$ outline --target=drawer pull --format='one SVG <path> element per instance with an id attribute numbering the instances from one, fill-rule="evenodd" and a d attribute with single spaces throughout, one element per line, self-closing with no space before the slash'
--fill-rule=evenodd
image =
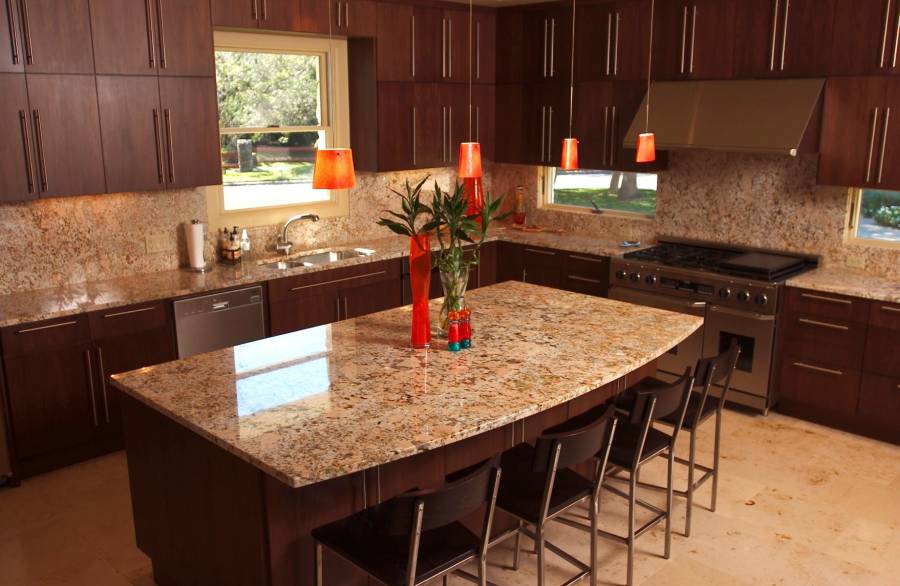
<path id="1" fill-rule="evenodd" d="M 556 254 L 555 252 L 551 251 L 547 251 L 530 248 L 526 248 L 525 251 L 527 252 L 544 255 L 547 256 L 555 256 Z"/>
<path id="2" fill-rule="evenodd" d="M 567 275 L 567 278 L 572 280 L 590 283 L 595 284 L 602 284 L 601 280 L 582 277 L 574 275 Z"/>
<path id="3" fill-rule="evenodd" d="M 127 316 L 156 310 L 156 306 L 151 306 L 137 309 L 124 311 L 105 314 L 103 316 L 104 319 Z"/>
<path id="4" fill-rule="evenodd" d="M 892 312 L 896 313 L 900 313 L 900 308 L 882 305 L 881 308 L 884 311 Z"/>
<path id="5" fill-rule="evenodd" d="M 16 332 L 16 334 L 22 334 L 35 332 L 69 326 L 77 324 L 77 321 L 72 320 L 74 321 L 70 321 L 47 325 L 23 329 Z"/>
<path id="6" fill-rule="evenodd" d="M 306 289 L 355 280 L 370 277 L 386 274 L 387 270 L 380 270 L 382 271 L 372 272 L 360 275 L 352 276 L 313 284 L 294 287 L 290 289 L 291 292 Z"/>
<path id="7" fill-rule="evenodd" d="M 822 301 L 841 304 L 848 305 L 852 304 L 852 300 L 841 299 L 818 295 L 807 293 L 801 293 L 801 297 Z"/>
<path id="8" fill-rule="evenodd" d="M 799 318 L 798 322 L 809 325 L 844 331 L 848 331 L 850 328 L 847 326 L 812 320 L 805 318 Z"/>
<path id="9" fill-rule="evenodd" d="M 605 259 L 600 259 L 577 255 L 569 255 L 570 260 L 571 259 L 584 261 L 598 263 L 603 263 Z"/>
<path id="10" fill-rule="evenodd" d="M 793 365 L 797 367 L 818 372 L 839 376 L 843 376 L 844 373 L 842 371 L 824 368 L 815 366 L 800 362 L 794 362 Z"/>

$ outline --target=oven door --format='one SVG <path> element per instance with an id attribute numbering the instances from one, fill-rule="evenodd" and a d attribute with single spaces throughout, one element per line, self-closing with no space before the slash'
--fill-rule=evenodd
<path id="1" fill-rule="evenodd" d="M 775 316 L 735 310 L 718 306 L 709 305 L 704 330 L 703 356 L 715 356 L 727 350 L 733 340 L 737 340 L 742 350 L 731 382 L 731 389 L 735 392 L 728 396 L 730 400 L 764 410 L 768 408 L 768 393 L 772 365 L 775 329 Z"/>
<path id="2" fill-rule="evenodd" d="M 676 298 L 659 294 L 613 286 L 609 291 L 609 298 L 616 300 L 703 317 L 706 311 L 706 302 Z M 658 358 L 657 367 L 661 373 L 667 373 L 677 377 L 681 376 L 688 367 L 693 370 L 702 354 L 703 346 L 703 326 L 677 345 Z"/>

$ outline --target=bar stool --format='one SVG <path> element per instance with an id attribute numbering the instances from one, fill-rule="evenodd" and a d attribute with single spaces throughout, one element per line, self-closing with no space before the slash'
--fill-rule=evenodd
<path id="1" fill-rule="evenodd" d="M 664 558 L 669 559 L 671 550 L 672 481 L 675 443 L 686 411 L 693 381 L 689 367 L 681 378 L 670 384 L 663 384 L 651 390 L 641 390 L 633 394 L 634 401 L 629 420 L 619 426 L 609 457 L 611 466 L 609 478 L 624 479 L 613 476 L 620 471 L 628 471 L 629 489 L 627 493 L 604 482 L 603 488 L 629 501 L 627 536 L 622 536 L 603 530 L 597 530 L 602 536 L 627 545 L 627 585 L 633 585 L 634 546 L 636 539 L 664 520 L 665 524 L 665 537 Z M 668 458 L 666 509 L 663 509 L 636 497 L 641 466 L 661 455 Z M 635 529 L 636 505 L 657 514 L 640 528 Z M 667 417 L 672 417 L 676 422 L 670 434 L 654 428 L 653 424 Z M 579 522 L 571 522 L 567 524 L 586 530 L 590 529 Z"/>
<path id="2" fill-rule="evenodd" d="M 316 585 L 324 586 L 323 550 L 327 548 L 378 581 L 389 586 L 416 586 L 441 577 L 447 582 L 447 577 L 454 572 L 469 580 L 486 586 L 486 559 L 500 476 L 499 456 L 479 464 L 471 471 L 442 487 L 408 492 L 345 518 L 315 529 L 312 533 L 315 545 Z M 459 521 L 484 505 L 485 509 L 482 536 L 478 538 Z M 464 572 L 459 568 L 473 561 L 478 562 L 478 577 Z"/>
<path id="3" fill-rule="evenodd" d="M 695 379 L 698 383 L 691 394 L 682 427 L 689 432 L 689 459 L 675 457 L 675 462 L 687 466 L 688 476 L 686 490 L 673 490 L 675 495 L 686 498 L 686 515 L 684 536 L 690 537 L 694 492 L 712 477 L 710 510 L 715 512 L 718 485 L 722 412 L 740 352 L 740 347 L 734 339 L 729 349 L 717 356 L 698 360 L 695 371 Z M 711 467 L 696 463 L 696 449 L 697 431 L 701 424 L 710 419 L 715 414 L 715 432 L 713 462 Z M 650 376 L 638 382 L 632 389 L 639 392 L 656 388 L 667 384 Z M 673 427 L 677 422 L 673 415 L 659 419 L 659 423 Z M 644 487 L 665 490 L 665 487 L 648 483 L 639 483 Z M 710 393 L 714 385 L 721 387 L 722 391 L 718 397 Z M 695 469 L 700 469 L 703 473 L 701 477 L 695 481 Z"/>
<path id="4" fill-rule="evenodd" d="M 596 530 L 600 487 L 605 473 L 616 425 L 615 408 L 609 407 L 599 416 L 582 426 L 582 420 L 574 420 L 546 431 L 536 440 L 534 447 L 526 443 L 520 444 L 503 453 L 501 463 L 504 473 L 496 507 L 519 520 L 515 541 L 513 569 L 518 570 L 521 533 L 534 540 L 537 557 L 537 586 L 545 585 L 545 550 L 550 550 L 580 570 L 579 574 L 565 583 L 570 585 L 590 575 L 590 586 L 597 586 L 597 562 L 596 531 L 592 532 L 590 543 L 590 564 L 586 564 L 547 540 L 544 535 L 547 523 L 579 504 L 588 503 L 591 526 Z M 594 466 L 593 477 L 588 479 L 568 467 L 593 460 Z"/>

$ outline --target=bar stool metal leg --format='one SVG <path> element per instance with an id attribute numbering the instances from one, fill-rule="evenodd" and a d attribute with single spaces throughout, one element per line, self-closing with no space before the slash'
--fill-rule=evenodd
<path id="1" fill-rule="evenodd" d="M 317 542 L 315 545 L 315 580 L 316 586 L 324 586 L 323 554 L 323 545 Z"/>
<path id="2" fill-rule="evenodd" d="M 689 454 L 687 496 L 687 501 L 685 527 L 684 537 L 689 537 L 691 532 L 691 526 L 695 487 L 695 483 L 694 479 L 695 475 L 696 451 L 696 429 L 692 428 L 689 434 Z"/>
<path id="3" fill-rule="evenodd" d="M 598 527 L 599 503 L 595 497 L 590 504 L 590 508 L 591 512 L 590 517 L 591 534 L 590 539 L 590 564 L 591 568 L 590 579 L 590 586 L 597 586 L 598 562 L 597 539 L 598 541 Z"/>
<path id="4" fill-rule="evenodd" d="M 513 558 L 513 562 L 512 564 L 513 570 L 518 571 L 520 566 L 521 537 L 522 535 L 523 522 L 519 520 L 518 525 L 518 530 L 516 533 L 515 538 Z"/>
<path id="5" fill-rule="evenodd" d="M 537 554 L 537 568 L 538 586 L 545 586 L 546 580 L 545 569 L 545 558 L 544 527 L 539 525 L 535 529 L 535 547 Z"/>
<path id="6" fill-rule="evenodd" d="M 628 534 L 627 539 L 627 585 L 631 586 L 633 582 L 634 550 L 635 546 L 635 524 L 636 502 L 636 492 L 639 473 L 639 469 L 634 469 L 630 475 L 629 490 Z"/>
<path id="7" fill-rule="evenodd" d="M 669 559 L 671 552 L 671 524 L 673 497 L 673 481 L 674 455 L 674 451 L 670 449 L 668 457 L 667 476 L 666 510 L 665 539 L 664 559 Z"/>
<path id="8" fill-rule="evenodd" d="M 717 494 L 719 475 L 720 444 L 721 426 L 721 410 L 716 413 L 715 430 L 714 455 L 712 482 L 711 509 L 712 512 L 716 512 Z"/>

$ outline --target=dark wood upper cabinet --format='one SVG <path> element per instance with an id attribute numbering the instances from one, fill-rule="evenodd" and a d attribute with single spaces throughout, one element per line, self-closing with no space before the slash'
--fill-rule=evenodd
<path id="1" fill-rule="evenodd" d="M 835 0 L 736 0 L 736 8 L 733 46 L 734 72 L 737 78 L 772 77 L 813 77 L 828 74 L 834 26 Z"/>
<path id="2" fill-rule="evenodd" d="M 735 19 L 735 5 L 733 0 L 677 0 L 658 4 L 659 16 L 654 43 L 654 78 L 664 80 L 687 79 L 729 79 L 732 75 L 732 46 L 735 27 L 739 29 L 745 25 L 740 19 Z"/>
<path id="3" fill-rule="evenodd" d="M 875 141 L 879 144 L 877 155 L 873 155 L 873 159 L 877 161 L 877 166 L 873 173 L 877 188 L 896 190 L 900 189 L 900 79 L 892 77 L 886 79 L 886 95 L 882 103 L 880 139 Z"/>
<path id="4" fill-rule="evenodd" d="M 900 28 L 897 24 L 900 13 L 900 6 L 891 0 L 871 0 L 867 2 L 860 2 L 856 0 L 836 0 L 834 22 L 834 30 L 829 73 L 833 75 L 859 75 L 892 74 L 899 72 L 898 45 L 900 38 Z"/>
<path id="5" fill-rule="evenodd" d="M 523 101 L 525 116 L 524 120 L 522 164 L 557 165 L 560 161 L 562 146 L 562 139 L 569 134 L 568 123 L 569 87 L 549 82 L 526 89 Z"/>
<path id="6" fill-rule="evenodd" d="M 517 83 L 505 83 L 495 85 L 496 102 L 495 115 L 495 134 L 494 161 L 508 163 L 519 163 L 523 160 L 525 128 L 522 122 L 525 116 L 524 91 L 524 85 Z"/>
<path id="7" fill-rule="evenodd" d="M 346 34 L 341 30 L 344 19 L 343 9 L 345 4 L 340 0 L 298 0 L 300 8 L 296 10 L 298 18 L 297 30 L 314 33 L 325 34 L 329 33 L 329 22 L 333 34 Z M 329 21 L 329 8 L 331 12 Z"/>
<path id="8" fill-rule="evenodd" d="M 96 85 L 94 76 L 78 75 L 27 75 L 27 84 L 31 113 L 31 136 L 35 152 L 35 179 L 42 197 L 104 193 L 105 185 Z"/>
<path id="9" fill-rule="evenodd" d="M 395 82 L 379 82 L 378 87 L 377 125 L 378 131 L 377 164 L 368 171 L 411 169 L 415 167 L 413 134 L 415 125 L 414 96 L 411 84 Z"/>
<path id="10" fill-rule="evenodd" d="M 571 6 L 567 4 L 525 10 L 524 23 L 523 81 L 566 81 L 570 78 L 571 40 Z"/>
<path id="11" fill-rule="evenodd" d="M 412 89 L 413 93 L 413 137 L 414 163 L 413 168 L 429 168 L 449 165 L 447 157 L 449 144 L 447 140 L 448 109 L 452 99 L 448 92 L 442 91 L 445 85 L 434 83 L 416 83 Z"/>
<path id="12" fill-rule="evenodd" d="M 19 13 L 22 34 L 21 38 L 22 46 L 25 56 L 25 70 L 31 73 L 93 73 L 94 69 L 91 36 L 91 20 L 88 0 L 71 0 L 64 2 L 57 0 L 24 0 L 19 3 Z"/>
<path id="13" fill-rule="evenodd" d="M 469 82 L 469 15 L 468 10 L 447 9 L 443 11 L 442 34 L 444 43 L 443 54 L 442 80 L 450 82 Z M 476 51 L 474 35 L 471 49 L 473 65 Z"/>
<path id="14" fill-rule="evenodd" d="M 473 55 L 472 59 L 474 70 L 472 74 L 473 81 L 477 83 L 491 84 L 495 83 L 497 75 L 496 71 L 497 35 L 496 29 L 497 25 L 496 10 L 474 10 Z"/>
<path id="15" fill-rule="evenodd" d="M 158 24 L 157 31 L 160 75 L 179 76 L 215 76 L 215 69 L 210 7 L 207 2 L 184 2 L 180 0 L 158 0 L 157 18 Z"/>
<path id="16" fill-rule="evenodd" d="M 491 161 L 495 160 L 496 140 L 496 91 L 494 85 L 477 85 L 473 87 L 472 102 L 472 113 L 473 139 L 480 143 L 483 157 Z"/>
<path id="17" fill-rule="evenodd" d="M 11 1 L 0 2 L 0 72 L 23 72 L 25 60 L 24 48 L 22 44 L 22 36 L 18 14 L 18 4 Z"/>
<path id="18" fill-rule="evenodd" d="M 32 125 L 25 80 L 25 76 L 21 74 L 0 74 L 0 120 L 7 131 L 0 133 L 0 202 L 28 200 L 38 197 L 38 186 L 36 182 L 36 171 L 32 151 Z"/>
<path id="19" fill-rule="evenodd" d="M 377 3 L 373 0 L 343 0 L 340 4 L 342 8 L 339 25 L 339 32 L 352 38 L 372 38 L 376 36 L 377 28 Z"/>
<path id="20" fill-rule="evenodd" d="M 304 23 L 301 18 L 301 3 L 311 3 L 318 0 L 211 0 L 211 15 L 212 23 L 218 27 L 292 31 L 299 32 L 318 32 L 317 28 L 308 30 L 304 29 Z M 310 21 L 305 23 L 308 27 L 314 24 L 316 28 L 321 26 L 318 21 Z M 327 27 L 327 14 L 321 22 Z"/>
<path id="21" fill-rule="evenodd" d="M 216 86 L 214 78 L 201 78 L 187 77 L 181 78 L 159 77 L 160 99 L 162 114 L 162 132 L 166 162 L 166 177 L 167 185 L 174 188 L 221 184 L 222 180 L 219 147 Z"/>
<path id="22" fill-rule="evenodd" d="M 521 7 L 500 8 L 496 14 L 496 38 L 503 42 L 496 42 L 495 56 L 496 78 L 496 83 L 521 83 L 524 79 L 524 69 L 526 49 L 525 11 Z"/>
<path id="23" fill-rule="evenodd" d="M 220 27 L 243 28 L 257 28 L 259 23 L 259 9 L 258 0 L 211 0 L 212 21 L 215 26 Z"/>
<path id="24" fill-rule="evenodd" d="M 415 25 L 412 6 L 406 5 L 380 2 L 377 6 L 377 24 L 376 47 L 377 79 L 381 81 L 413 81 L 413 30 Z"/>
<path id="25" fill-rule="evenodd" d="M 156 77 L 126 76 L 97 76 L 97 87 L 107 188 L 111 192 L 121 192 L 164 189 L 166 185 L 164 136 L 163 131 L 163 113 L 160 106 L 158 81 Z"/>
<path id="26" fill-rule="evenodd" d="M 610 79 L 633 80 L 647 78 L 647 53 L 649 49 L 649 33 L 650 3 L 645 0 L 623 0 L 615 3 L 593 3 L 578 6 L 576 12 L 576 81 L 590 81 Z"/>
<path id="27" fill-rule="evenodd" d="M 413 61 L 412 80 L 419 82 L 437 82 L 443 80 L 446 70 L 442 65 L 449 61 L 444 41 L 445 37 L 442 32 L 445 22 L 443 10 L 424 6 L 416 5 L 413 7 L 412 46 Z"/>
<path id="28" fill-rule="evenodd" d="M 320 2 L 305 0 L 258 0 L 259 28 L 267 30 L 279 30 L 301 32 L 318 32 L 323 28 L 327 31 L 328 20 L 327 15 L 327 2 L 323 9 Z"/>

